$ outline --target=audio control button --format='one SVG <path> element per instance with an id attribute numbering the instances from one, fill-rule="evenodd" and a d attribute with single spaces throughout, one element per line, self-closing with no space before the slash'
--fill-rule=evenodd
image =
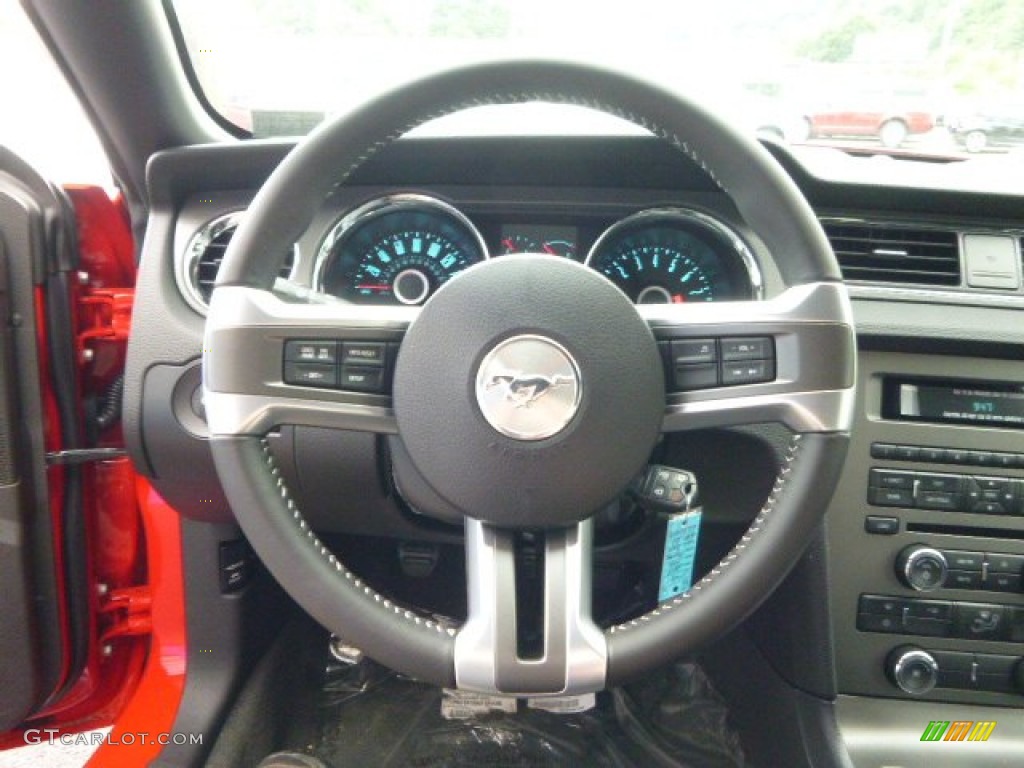
<path id="1" fill-rule="evenodd" d="M 985 590 L 1012 593 L 1019 593 L 1021 590 L 1021 576 L 1004 573 L 988 573 L 985 578 L 983 587 Z"/>
<path id="2" fill-rule="evenodd" d="M 986 553 L 985 558 L 987 562 L 989 572 L 1016 574 L 1019 575 L 1024 571 L 1024 556 L 1019 555 L 992 553 Z"/>
<path id="3" fill-rule="evenodd" d="M 958 494 L 933 491 L 922 491 L 917 492 L 916 500 L 916 504 L 919 508 L 947 511 L 953 511 L 958 510 L 960 505 Z"/>
<path id="4" fill-rule="evenodd" d="M 945 556 L 939 550 L 923 545 L 912 545 L 903 549 L 897 557 L 895 565 L 897 575 L 903 582 L 907 586 L 918 591 L 925 592 L 931 591 L 941 588 L 945 583 L 949 569 Z"/>
<path id="5" fill-rule="evenodd" d="M 954 550 L 941 550 L 943 555 L 946 559 L 948 564 L 951 569 L 970 571 L 981 571 L 983 566 L 984 558 L 983 553 L 977 552 Z"/>
<path id="6" fill-rule="evenodd" d="M 948 588 L 962 590 L 979 590 L 983 589 L 982 573 L 979 571 L 972 571 L 950 570 L 946 578 L 945 584 Z"/>

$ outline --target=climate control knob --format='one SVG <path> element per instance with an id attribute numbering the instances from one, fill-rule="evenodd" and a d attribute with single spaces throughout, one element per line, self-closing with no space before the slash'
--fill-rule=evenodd
<path id="1" fill-rule="evenodd" d="M 898 578 L 907 586 L 917 591 L 924 592 L 932 591 L 940 588 L 945 584 L 949 570 L 947 560 L 941 551 L 924 545 L 910 545 L 902 550 L 897 557 L 895 567 Z"/>
<path id="2" fill-rule="evenodd" d="M 936 685 L 938 681 L 939 666 L 933 655 L 916 646 L 905 645 L 896 648 L 889 654 L 886 664 L 888 675 L 892 683 L 908 694 L 922 695 L 931 691 Z"/>

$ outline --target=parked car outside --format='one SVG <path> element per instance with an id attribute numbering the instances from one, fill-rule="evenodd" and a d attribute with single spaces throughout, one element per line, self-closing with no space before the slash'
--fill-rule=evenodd
<path id="1" fill-rule="evenodd" d="M 993 147 L 1011 147 L 1024 144 L 1024 103 L 1013 105 L 999 105 L 962 116 L 952 116 L 946 120 L 946 127 L 955 140 L 970 153 L 977 153 Z"/>
<path id="2" fill-rule="evenodd" d="M 927 133 L 933 129 L 935 121 L 931 113 L 920 110 L 909 110 L 894 108 L 882 110 L 876 105 L 867 109 L 852 107 L 831 106 L 805 115 L 805 130 L 808 138 L 855 137 L 876 137 L 887 148 L 898 148 L 910 135 Z"/>

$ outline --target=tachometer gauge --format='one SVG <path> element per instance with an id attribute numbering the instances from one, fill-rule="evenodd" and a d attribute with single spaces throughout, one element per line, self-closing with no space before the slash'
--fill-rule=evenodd
<path id="1" fill-rule="evenodd" d="M 418 305 L 423 303 L 439 286 L 464 269 L 487 258 L 486 246 L 478 231 L 464 215 L 446 203 L 426 196 L 409 194 L 388 197 L 373 201 L 350 213 L 333 227 L 319 251 L 314 274 L 314 285 L 317 290 L 357 303 Z"/>
<path id="2" fill-rule="evenodd" d="M 636 303 L 686 303 L 759 298 L 761 288 L 760 272 L 750 251 L 737 234 L 719 221 L 699 212 L 680 209 L 654 209 L 630 216 L 613 225 L 597 240 L 586 260 L 587 264 L 610 279 Z"/>

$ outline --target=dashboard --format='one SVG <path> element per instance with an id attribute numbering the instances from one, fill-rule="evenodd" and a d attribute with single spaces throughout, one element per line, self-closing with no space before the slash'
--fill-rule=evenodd
<path id="1" fill-rule="evenodd" d="M 836 173 L 776 146 L 773 151 L 818 214 L 844 268 L 858 326 L 858 397 L 850 453 L 819 539 L 760 621 L 751 625 L 757 652 L 793 689 L 835 702 L 841 737 L 857 759 L 892 759 L 895 737 L 915 745 L 929 719 L 994 721 L 993 707 L 1019 707 L 1024 673 L 1024 467 L 1020 428 L 1024 349 L 1023 208 L 1020 192 L 955 190 L 937 169 L 914 164 L 883 166 L 845 157 Z M 636 303 L 748 301 L 774 297 L 784 288 L 770 254 L 724 194 L 688 159 L 657 142 L 634 137 L 572 139 L 419 139 L 398 142 L 325 200 L 281 264 L 286 282 L 349 304 L 418 305 L 479 261 L 536 253 L 577 260 L 606 275 Z M 291 146 L 285 142 L 256 142 L 239 146 L 186 148 L 157 155 L 149 166 L 152 209 L 138 295 L 150 310 L 136 322 L 136 337 L 154 345 L 129 358 L 144 389 L 126 391 L 126 438 L 170 502 L 194 519 L 224 523 L 231 521 L 204 442 L 201 403 L 196 404 L 206 282 L 223 254 L 225 217 L 241 215 L 261 183 Z M 452 530 L 425 530 L 409 511 L 396 509 L 386 483 L 357 499 L 345 497 L 345 484 L 375 475 L 380 446 L 357 432 L 338 439 L 327 430 L 295 429 L 274 437 L 283 472 L 312 498 L 310 520 L 319 528 L 420 540 L 457 540 Z M 727 525 L 749 522 L 751 501 L 770 481 L 738 470 L 751 464 L 749 435 L 701 435 L 664 449 L 708 479 L 710 516 Z M 749 681 L 761 673 L 750 660 L 736 663 L 737 699 L 749 695 Z M 328 458 L 343 450 L 350 477 L 339 477 Z M 998 719 L 1004 739 L 1024 739 L 1024 729 Z M 726 449 L 734 462 L 701 462 Z"/>

